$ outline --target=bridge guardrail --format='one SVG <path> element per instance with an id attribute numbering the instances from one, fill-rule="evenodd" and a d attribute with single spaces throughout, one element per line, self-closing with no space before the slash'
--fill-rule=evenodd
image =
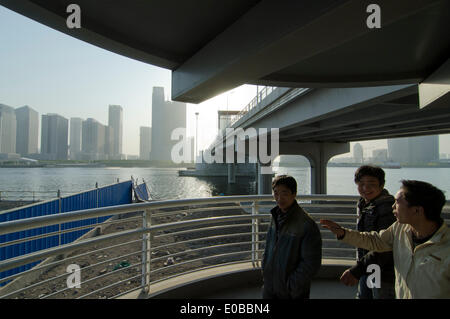
<path id="1" fill-rule="evenodd" d="M 240 112 L 232 117 L 229 126 L 230 127 L 242 117 L 249 112 L 264 99 L 273 91 L 277 88 L 273 87 L 265 86 Z"/>

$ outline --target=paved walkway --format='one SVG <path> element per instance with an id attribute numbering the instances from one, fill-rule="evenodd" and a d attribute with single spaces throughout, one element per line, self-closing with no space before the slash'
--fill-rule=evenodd
<path id="1" fill-rule="evenodd" d="M 357 291 L 357 286 L 351 287 L 345 286 L 338 281 L 322 279 L 316 279 L 311 286 L 311 299 L 354 299 Z M 239 289 L 228 289 L 215 294 L 210 294 L 202 298 L 206 299 L 261 299 L 261 286 L 253 286 L 251 287 L 243 287 Z"/>

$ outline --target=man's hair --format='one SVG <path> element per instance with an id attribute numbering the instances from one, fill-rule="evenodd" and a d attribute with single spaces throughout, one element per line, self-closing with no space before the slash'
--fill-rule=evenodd
<path id="1" fill-rule="evenodd" d="M 363 165 L 356 170 L 355 175 L 354 182 L 357 183 L 361 180 L 363 176 L 371 176 L 377 178 L 379 182 L 380 186 L 384 186 L 385 182 L 385 173 L 383 169 L 377 166 L 367 165 Z"/>
<path id="2" fill-rule="evenodd" d="M 430 221 L 440 222 L 441 218 L 440 216 L 442 209 L 445 204 L 446 200 L 444 193 L 439 189 L 429 183 L 421 181 L 413 180 L 401 180 L 405 200 L 408 202 L 409 206 L 419 206 L 423 207 L 425 216 Z"/>
<path id="3" fill-rule="evenodd" d="M 279 175 L 275 177 L 272 183 L 272 189 L 273 191 L 275 187 L 279 185 L 284 185 L 291 190 L 292 193 L 295 194 L 297 193 L 297 185 L 296 181 L 292 176 L 286 175 Z"/>

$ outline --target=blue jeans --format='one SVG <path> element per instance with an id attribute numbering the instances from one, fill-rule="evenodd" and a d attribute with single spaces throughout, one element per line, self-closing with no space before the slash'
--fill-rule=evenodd
<path id="1" fill-rule="evenodd" d="M 363 275 L 359 280 L 357 296 L 355 297 L 358 299 L 395 299 L 395 289 L 393 283 L 381 282 L 381 288 L 369 288 L 366 283 L 368 275 Z"/>

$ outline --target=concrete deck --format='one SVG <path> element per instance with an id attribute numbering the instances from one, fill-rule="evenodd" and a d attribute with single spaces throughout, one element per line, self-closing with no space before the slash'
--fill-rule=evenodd
<path id="1" fill-rule="evenodd" d="M 188 298 L 207 299 L 261 299 L 261 289 L 262 283 L 261 270 L 250 263 L 240 263 L 224 266 L 205 269 L 167 279 L 151 285 L 150 295 L 142 294 L 141 291 L 136 291 L 120 297 L 120 299 L 184 299 Z M 339 278 L 343 271 L 351 266 L 355 262 L 347 260 L 323 259 L 322 266 L 311 287 L 311 299 L 355 299 L 357 287 L 347 287 L 339 282 Z"/>
<path id="2" fill-rule="evenodd" d="M 345 286 L 337 280 L 318 279 L 313 281 L 311 288 L 311 292 L 310 299 L 355 299 L 357 287 L 349 287 Z M 202 299 L 262 299 L 261 294 L 261 285 L 255 286 L 229 289 L 210 295 L 199 297 Z"/>

